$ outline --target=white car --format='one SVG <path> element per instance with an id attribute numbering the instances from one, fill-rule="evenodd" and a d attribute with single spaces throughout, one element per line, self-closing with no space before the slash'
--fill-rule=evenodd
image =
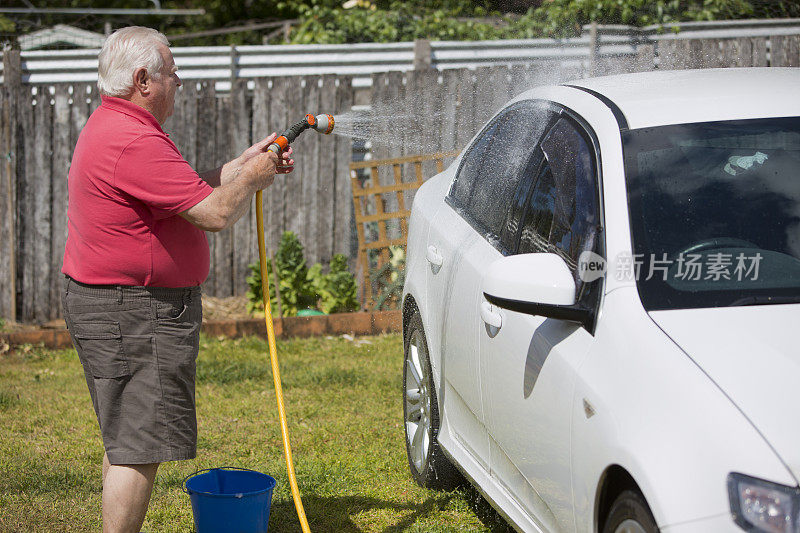
<path id="1" fill-rule="evenodd" d="M 800 69 L 765 68 L 654 72 L 589 79 L 533 89 L 512 100 L 481 131 L 447 170 L 427 181 L 416 194 L 411 215 L 403 305 L 405 350 L 404 417 L 410 471 L 419 484 L 431 487 L 449 486 L 458 469 L 518 531 L 634 532 L 800 531 L 800 345 Z"/>

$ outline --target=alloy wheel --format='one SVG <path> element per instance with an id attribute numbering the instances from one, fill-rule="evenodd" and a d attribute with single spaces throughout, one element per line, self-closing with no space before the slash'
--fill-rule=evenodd
<path id="1" fill-rule="evenodd" d="M 428 356 L 422 334 L 419 330 L 414 330 L 410 338 L 406 362 L 405 413 L 406 437 L 412 461 L 418 472 L 422 472 L 429 452 L 430 442 L 431 416 L 431 397 L 430 393 L 431 379 L 426 361 Z"/>
<path id="2" fill-rule="evenodd" d="M 632 519 L 628 519 L 624 521 L 616 528 L 614 533 L 646 533 L 646 531 L 642 525 L 637 521 Z"/>

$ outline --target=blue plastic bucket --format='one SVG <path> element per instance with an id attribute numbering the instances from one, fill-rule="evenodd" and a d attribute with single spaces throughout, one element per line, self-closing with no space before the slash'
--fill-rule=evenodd
<path id="1" fill-rule="evenodd" d="M 197 471 L 184 480 L 183 488 L 190 498 L 197 533 L 267 533 L 272 494 L 277 481 L 273 477 L 253 470 L 227 467 Z"/>

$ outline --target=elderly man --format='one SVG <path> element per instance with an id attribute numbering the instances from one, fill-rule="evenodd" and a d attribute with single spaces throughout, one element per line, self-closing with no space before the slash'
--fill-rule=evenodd
<path id="1" fill-rule="evenodd" d="M 202 312 L 199 286 L 209 272 L 209 249 L 204 231 L 219 231 L 232 225 L 248 209 L 253 193 L 272 184 L 275 174 L 291 172 L 293 163 L 288 152 L 281 158 L 265 149 L 276 137 L 272 134 L 220 168 L 197 175 L 160 127 L 172 113 L 176 88 L 181 85 L 167 39 L 153 29 L 129 26 L 109 36 L 99 54 L 99 87 L 103 102 L 89 119 L 77 142 L 69 173 L 68 234 L 64 258 L 65 287 L 62 299 L 65 319 L 82 364 L 104 443 L 102 515 L 104 532 L 138 532 L 144 520 L 159 463 L 196 457 L 195 368 Z"/>

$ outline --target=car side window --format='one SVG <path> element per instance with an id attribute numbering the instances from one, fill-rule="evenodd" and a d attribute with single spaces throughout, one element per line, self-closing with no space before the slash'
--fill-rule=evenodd
<path id="1" fill-rule="evenodd" d="M 541 144 L 545 160 L 540 167 L 523 219 L 518 253 L 549 252 L 558 254 L 564 259 L 575 277 L 576 287 L 580 292 L 582 284 L 578 274 L 578 260 L 581 253 L 586 250 L 595 251 L 599 221 L 597 176 L 595 155 L 587 135 L 575 122 L 562 116 L 547 133 Z"/>
<path id="2" fill-rule="evenodd" d="M 555 186 L 551 169 L 546 160 L 539 171 L 533 191 L 528 200 L 528 204 L 523 221 L 518 253 L 525 253 L 548 252 L 552 251 L 549 242 L 554 219 L 555 205 Z"/>
<path id="3" fill-rule="evenodd" d="M 522 175 L 509 207 L 504 225 L 503 225 L 500 237 L 501 248 L 510 253 L 516 250 L 520 231 L 520 224 L 523 214 L 527 207 L 527 202 L 532 186 L 535 181 L 537 172 L 544 159 L 541 149 L 538 147 L 534 150 L 534 154 Z"/>
<path id="4" fill-rule="evenodd" d="M 504 230 L 507 212 L 529 165 L 537 145 L 555 115 L 543 102 L 527 100 L 512 105 L 502 112 L 482 133 L 465 156 L 450 192 L 450 200 L 461 208 L 472 225 L 489 239 L 499 239 Z"/>
<path id="5" fill-rule="evenodd" d="M 465 155 L 455 179 L 452 185 L 448 196 L 456 207 L 465 208 L 469 205 L 474 185 L 484 167 L 484 161 L 490 153 L 490 148 L 493 144 L 497 131 L 505 121 L 504 116 L 499 116 L 483 130 Z"/>

